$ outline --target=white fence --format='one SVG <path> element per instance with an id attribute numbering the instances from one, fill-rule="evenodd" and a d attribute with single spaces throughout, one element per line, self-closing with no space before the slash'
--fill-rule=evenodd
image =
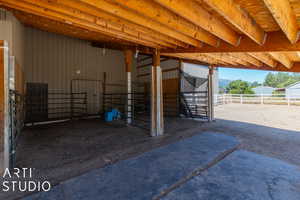
<path id="1" fill-rule="evenodd" d="M 300 106 L 300 95 L 289 96 L 281 95 L 270 95 L 244 94 L 220 94 L 215 96 L 215 105 L 219 105 L 231 103 L 248 104 L 267 104 L 282 105 L 286 105 L 290 106 L 291 105 Z"/>

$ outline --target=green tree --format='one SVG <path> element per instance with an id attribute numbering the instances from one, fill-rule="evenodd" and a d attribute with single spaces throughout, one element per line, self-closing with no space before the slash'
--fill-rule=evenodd
<path id="1" fill-rule="evenodd" d="M 300 81 L 300 75 L 296 73 L 291 73 L 279 72 L 277 73 L 268 73 L 265 79 L 264 84 L 266 86 L 268 86 L 276 88 L 284 88 L 296 82 Z"/>
<path id="2" fill-rule="evenodd" d="M 251 87 L 254 88 L 262 85 L 256 81 L 255 80 L 252 84 L 251 82 Z"/>
<path id="3" fill-rule="evenodd" d="M 231 94 L 254 94 L 254 93 L 249 84 L 248 83 L 248 82 L 240 80 L 238 80 L 230 82 L 230 84 L 226 87 L 227 91 Z"/>
<path id="4" fill-rule="evenodd" d="M 270 73 L 272 72 L 268 73 L 265 79 L 264 84 L 266 86 L 272 87 L 276 87 L 278 83 L 277 82 L 276 76 L 272 73 Z"/>

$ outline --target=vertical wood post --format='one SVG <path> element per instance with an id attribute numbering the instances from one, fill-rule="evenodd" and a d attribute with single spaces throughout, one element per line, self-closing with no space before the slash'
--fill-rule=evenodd
<path id="1" fill-rule="evenodd" d="M 162 72 L 160 66 L 160 51 L 156 50 L 153 55 L 153 64 L 151 70 L 151 136 L 156 136 L 163 135 L 164 130 L 163 107 L 163 101 L 162 80 Z"/>
<path id="2" fill-rule="evenodd" d="M 133 113 L 133 104 L 132 97 L 133 99 L 132 90 L 132 79 L 131 75 L 132 67 L 132 62 L 133 52 L 130 50 L 125 50 L 124 53 L 125 59 L 125 63 L 127 79 L 127 124 L 131 124 L 132 123 Z"/>
<path id="3" fill-rule="evenodd" d="M 213 80 L 213 76 L 214 68 L 213 66 L 209 66 L 208 84 L 208 101 L 209 115 L 208 117 L 210 122 L 214 120 L 214 95 Z"/>

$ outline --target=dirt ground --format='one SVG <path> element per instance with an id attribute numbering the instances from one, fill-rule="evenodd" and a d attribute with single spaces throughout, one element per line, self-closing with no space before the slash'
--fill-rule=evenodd
<path id="1" fill-rule="evenodd" d="M 300 108 L 296 106 L 272 105 L 238 104 L 228 104 L 215 107 L 215 115 L 216 121 L 209 124 L 205 124 L 200 128 L 203 130 L 207 130 L 219 132 L 229 135 L 235 136 L 239 138 L 242 144 L 242 148 L 254 152 L 283 160 L 296 165 L 300 166 Z"/>

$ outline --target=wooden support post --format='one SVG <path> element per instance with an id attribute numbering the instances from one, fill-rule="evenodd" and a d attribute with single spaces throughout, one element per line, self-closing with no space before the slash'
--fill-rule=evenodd
<path id="1" fill-rule="evenodd" d="M 8 105 L 9 95 L 9 70 L 8 72 L 9 66 L 9 59 L 8 46 L 6 42 L 2 41 L 0 41 L 0 174 L 1 172 L 1 175 L 5 168 L 10 168 L 10 146 L 9 125 L 9 109 Z"/>
<path id="2" fill-rule="evenodd" d="M 132 90 L 132 77 L 131 77 L 133 53 L 131 50 L 126 50 L 124 51 L 125 61 L 127 77 L 127 124 L 131 124 L 132 123 L 133 113 L 133 104 L 132 97 L 133 99 Z"/>
<path id="3" fill-rule="evenodd" d="M 214 119 L 214 95 L 213 80 L 213 76 L 214 68 L 213 66 L 209 66 L 208 84 L 208 104 L 209 112 L 208 112 L 209 114 L 208 119 L 209 117 L 209 122 L 213 121 Z"/>
<path id="4" fill-rule="evenodd" d="M 163 115 L 163 101 L 162 80 L 162 72 L 160 66 L 160 51 L 156 50 L 153 55 L 153 64 L 151 70 L 151 136 L 156 136 L 163 135 L 164 129 L 164 125 L 163 127 L 164 122 Z"/>

